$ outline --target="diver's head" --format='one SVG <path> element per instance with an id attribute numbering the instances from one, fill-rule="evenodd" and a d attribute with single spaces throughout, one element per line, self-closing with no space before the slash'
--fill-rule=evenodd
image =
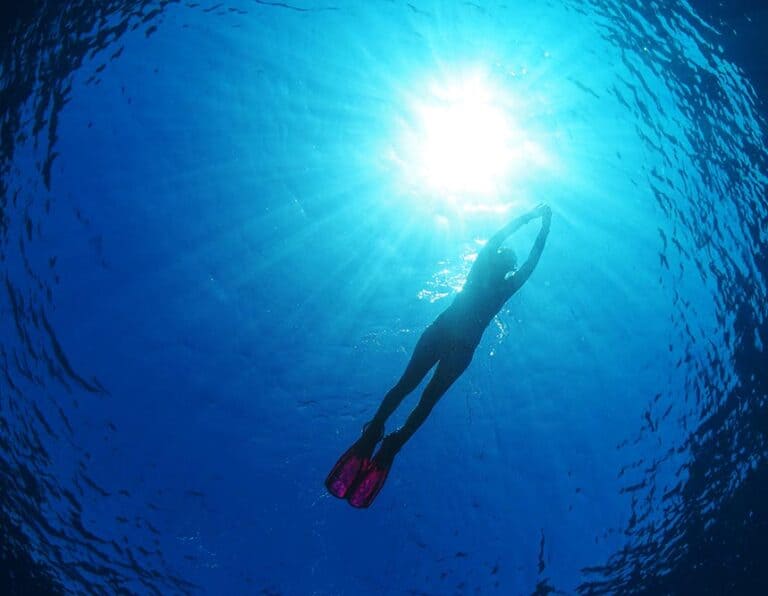
<path id="1" fill-rule="evenodd" d="M 506 272 L 512 272 L 517 270 L 517 259 L 515 251 L 510 248 L 501 248 L 498 252 L 498 257 L 497 259 L 498 267 Z"/>

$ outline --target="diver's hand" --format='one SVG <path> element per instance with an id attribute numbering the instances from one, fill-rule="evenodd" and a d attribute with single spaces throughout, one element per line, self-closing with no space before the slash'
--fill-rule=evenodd
<path id="1" fill-rule="evenodd" d="M 551 210 L 549 206 L 545 203 L 541 203 L 526 215 L 528 221 L 540 217 L 545 218 L 547 215 L 547 212 L 551 218 Z"/>
<path id="2" fill-rule="evenodd" d="M 506 239 L 521 227 L 535 219 L 541 217 L 543 218 L 543 227 L 548 227 L 548 222 L 551 217 L 551 210 L 547 204 L 542 203 L 530 211 L 517 217 L 511 221 L 503 228 L 496 233 L 486 244 L 483 250 L 492 253 L 497 251 Z"/>

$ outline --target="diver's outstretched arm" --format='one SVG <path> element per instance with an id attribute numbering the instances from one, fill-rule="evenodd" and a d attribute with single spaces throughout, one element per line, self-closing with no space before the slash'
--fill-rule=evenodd
<path id="1" fill-rule="evenodd" d="M 507 280 L 510 296 L 516 292 L 527 280 L 535 268 L 540 258 L 543 251 L 550 227 L 552 214 L 551 209 L 548 205 L 542 205 L 535 210 L 542 218 L 542 226 L 528 257 L 524 264 Z"/>
<path id="2" fill-rule="evenodd" d="M 529 212 L 510 221 L 505 227 L 500 230 L 492 237 L 491 237 L 483 248 L 483 252 L 488 253 L 492 253 L 498 251 L 501 246 L 507 238 L 515 232 L 521 227 L 537 217 L 541 217 L 549 207 L 544 204 L 541 204 Z"/>

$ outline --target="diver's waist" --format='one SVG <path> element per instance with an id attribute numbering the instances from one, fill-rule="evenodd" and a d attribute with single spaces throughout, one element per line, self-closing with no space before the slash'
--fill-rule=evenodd
<path id="1" fill-rule="evenodd" d="M 479 342 L 492 317 L 487 318 L 481 315 L 473 315 L 467 316 L 467 314 L 455 311 L 450 308 L 437 317 L 433 325 L 440 328 L 448 337 L 453 342 L 474 348 Z"/>

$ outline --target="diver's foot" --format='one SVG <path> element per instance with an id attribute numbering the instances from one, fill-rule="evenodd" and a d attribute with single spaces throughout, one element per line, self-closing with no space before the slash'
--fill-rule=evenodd
<path id="1" fill-rule="evenodd" d="M 348 492 L 347 500 L 351 506 L 358 508 L 366 508 L 371 505 L 384 485 L 395 456 L 401 446 L 397 437 L 390 435 L 385 437 L 379 450 L 370 462 L 361 469 L 353 487 Z"/>
<path id="2" fill-rule="evenodd" d="M 363 473 L 369 466 L 375 446 L 382 438 L 384 431 L 383 425 L 375 425 L 370 422 L 365 425 L 361 436 L 338 460 L 325 480 L 325 485 L 329 493 L 338 498 L 343 498 L 347 497 L 359 474 Z"/>
<path id="3" fill-rule="evenodd" d="M 374 420 L 372 420 L 364 424 L 362 432 L 362 437 L 368 436 L 369 440 L 374 440 L 374 445 L 381 441 L 384 436 L 385 428 L 383 423 L 379 423 Z"/>

